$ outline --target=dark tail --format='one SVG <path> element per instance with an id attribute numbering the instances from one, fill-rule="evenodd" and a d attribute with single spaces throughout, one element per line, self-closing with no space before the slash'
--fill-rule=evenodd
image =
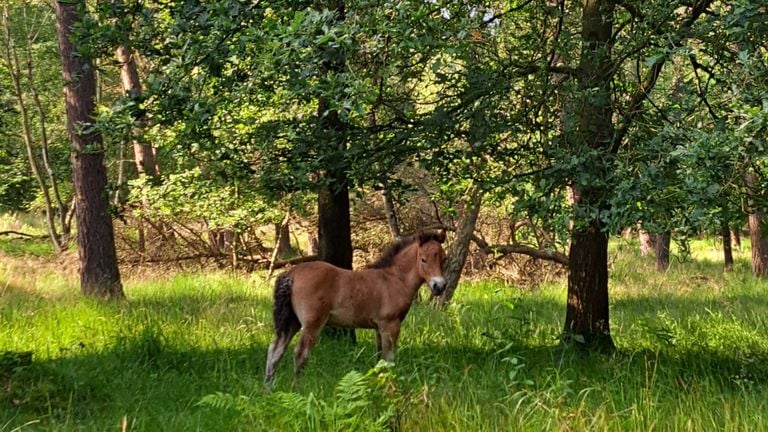
<path id="1" fill-rule="evenodd" d="M 298 329 L 301 325 L 296 315 L 291 302 L 291 296 L 293 280 L 290 272 L 286 272 L 278 276 L 275 283 L 274 296 L 273 317 L 275 330 L 278 337 L 289 335 L 292 328 Z"/>

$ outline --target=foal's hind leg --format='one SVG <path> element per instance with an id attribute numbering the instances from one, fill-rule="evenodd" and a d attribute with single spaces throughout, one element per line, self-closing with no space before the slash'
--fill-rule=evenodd
<path id="1" fill-rule="evenodd" d="M 296 380 L 300 375 L 307 361 L 309 353 L 316 343 L 321 331 L 325 324 L 325 320 L 319 322 L 316 320 L 303 325 L 301 336 L 294 353 L 294 380 Z"/>
<path id="2" fill-rule="evenodd" d="M 283 356 L 288 345 L 300 328 L 300 324 L 297 322 L 292 324 L 286 333 L 279 334 L 273 342 L 269 346 L 266 366 L 265 379 L 265 388 L 269 389 L 273 380 L 277 365 Z"/>

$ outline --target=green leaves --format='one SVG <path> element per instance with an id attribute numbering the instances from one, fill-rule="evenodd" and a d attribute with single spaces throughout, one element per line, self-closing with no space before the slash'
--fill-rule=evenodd
<path id="1" fill-rule="evenodd" d="M 334 396 L 331 400 L 318 399 L 313 392 L 305 396 L 294 392 L 278 392 L 262 397 L 237 396 L 219 392 L 204 396 L 198 404 L 218 409 L 234 409 L 261 419 L 270 419 L 271 426 L 287 430 L 303 431 L 307 430 L 340 431 L 383 431 L 390 430 L 390 424 L 396 414 L 396 407 L 399 400 L 395 387 L 396 377 L 392 371 L 392 364 L 381 360 L 376 366 L 365 373 L 351 371 L 341 378 L 335 387 Z"/>

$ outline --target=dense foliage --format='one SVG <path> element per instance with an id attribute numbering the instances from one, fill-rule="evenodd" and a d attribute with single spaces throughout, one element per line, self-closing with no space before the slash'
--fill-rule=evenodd
<path id="1" fill-rule="evenodd" d="M 197 243 L 217 236 L 204 230 L 227 230 L 233 244 L 220 248 L 237 265 L 239 244 L 262 244 L 260 239 L 242 237 L 255 226 L 276 223 L 286 214 L 314 217 L 311 201 L 319 190 L 351 190 L 356 201 L 352 211 L 366 218 L 366 200 L 384 190 L 389 206 L 422 207 L 411 228 L 439 224 L 457 232 L 457 238 L 490 254 L 515 251 L 548 258 L 578 243 L 576 260 L 564 258 L 572 275 L 598 275 L 596 281 L 572 279 L 570 289 L 597 286 L 607 322 L 607 235 L 640 225 L 650 232 L 670 232 L 683 247 L 696 234 L 740 230 L 749 214 L 758 215 L 765 207 L 767 93 L 766 6 L 753 0 L 724 3 L 710 1 L 537 2 L 371 1 L 304 2 L 219 0 L 210 2 L 123 0 L 89 5 L 73 34 L 79 56 L 98 59 L 100 112 L 94 127 L 104 135 L 115 214 L 127 221 L 126 238 L 143 254 L 153 239 L 185 239 L 173 223 L 181 223 Z M 42 18 L 32 46 L 29 17 L 51 17 L 50 5 L 43 2 L 10 2 L 5 47 L 15 44 L 37 70 L 35 81 L 50 122 L 60 129 L 60 110 L 51 19 Z M 0 143 L 0 196 L 5 207 L 30 207 L 32 184 L 16 134 L 3 133 Z M 135 179 L 130 143 L 141 142 L 156 153 L 158 174 Z M 128 49 L 137 63 L 141 86 L 127 89 L 116 77 L 126 65 L 113 60 L 119 48 Z M 11 73 L 8 67 L 0 71 L 3 88 L 2 121 L 13 131 L 19 126 L 17 105 L 5 89 Z M 67 187 L 67 148 L 54 133 L 55 176 Z M 493 210 L 501 221 L 492 232 L 474 232 L 478 206 Z M 148 240 L 144 220 L 153 227 L 155 236 Z M 484 237 L 503 239 L 490 246 Z"/>

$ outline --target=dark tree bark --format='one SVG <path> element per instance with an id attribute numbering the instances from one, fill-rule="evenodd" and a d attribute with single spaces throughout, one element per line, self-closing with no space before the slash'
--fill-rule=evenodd
<path id="1" fill-rule="evenodd" d="M 655 250 L 656 252 L 656 270 L 660 272 L 665 272 L 668 270 L 670 262 L 670 255 L 671 233 L 666 231 L 656 236 Z"/>
<path id="2" fill-rule="evenodd" d="M 723 209 L 720 223 L 721 232 L 721 236 L 723 243 L 724 265 L 724 271 L 730 271 L 733 269 L 734 261 L 733 253 L 732 251 L 731 234 L 728 217 L 727 209 Z"/>
<path id="3" fill-rule="evenodd" d="M 575 211 L 578 216 L 572 228 L 569 258 L 568 297 L 564 330 L 566 335 L 588 347 L 600 350 L 611 350 L 615 348 L 610 332 L 608 293 L 608 263 L 607 256 L 608 236 L 600 219 L 587 214 L 595 214 L 608 208 L 608 187 L 603 180 L 575 185 L 574 191 L 578 197 Z M 578 121 L 574 145 L 580 147 L 586 145 L 599 155 L 589 160 L 588 172 L 602 180 L 607 178 L 608 166 L 614 136 L 613 111 L 611 103 L 612 61 L 612 32 L 615 3 L 609 0 L 582 0 L 582 46 L 579 65 L 578 86 L 580 93 Z M 598 211 L 583 211 L 584 208 Z"/>
<path id="4" fill-rule="evenodd" d="M 349 189 L 349 183 L 347 175 L 347 167 L 343 160 L 346 149 L 346 125 L 341 119 L 338 112 L 330 107 L 329 99 L 324 95 L 318 99 L 318 135 L 328 161 L 335 165 L 326 170 L 318 192 L 318 237 L 319 259 L 341 268 L 352 269 L 353 249 L 352 251 Z M 327 74 L 339 74 L 344 72 L 346 62 L 338 56 L 333 56 L 334 60 L 323 61 L 320 69 Z M 354 343 L 356 339 L 354 330 L 330 327 L 324 332 L 330 335 L 347 337 Z M 335 11 L 337 21 L 343 21 L 345 17 L 345 5 L 343 1 L 334 1 L 327 4 L 328 9 Z"/>
<path id="5" fill-rule="evenodd" d="M 77 53 L 72 41 L 72 28 L 81 22 L 85 7 L 84 1 L 56 1 L 57 33 L 62 65 L 68 134 L 72 144 L 71 160 L 76 204 L 75 209 L 77 224 L 77 240 L 80 263 L 81 292 L 86 295 L 104 298 L 124 298 L 116 256 L 112 219 L 109 213 L 109 200 L 106 188 L 107 180 L 102 139 L 100 134 L 87 127 L 93 122 L 95 106 L 96 85 L 93 65 L 90 60 Z"/>
<path id="6" fill-rule="evenodd" d="M 609 318 L 609 307 L 607 290 L 608 282 L 607 254 L 608 236 L 597 221 L 593 221 L 592 225 L 587 229 L 574 230 L 571 239 L 569 258 L 568 297 L 565 332 L 578 341 L 583 343 L 589 347 L 596 347 L 602 349 L 613 349 L 613 342 L 610 335 Z"/>
<path id="7" fill-rule="evenodd" d="M 752 253 L 752 257 L 751 262 L 753 275 L 762 278 L 768 276 L 768 230 L 765 229 L 765 215 L 763 210 L 755 200 L 750 198 L 749 201 L 749 210 L 748 221 Z M 755 173 L 750 171 L 746 175 L 746 182 L 748 194 L 751 197 L 759 195 L 760 190 Z"/>
<path id="8" fill-rule="evenodd" d="M 446 262 L 444 266 L 444 275 L 446 282 L 446 287 L 444 293 L 436 300 L 441 304 L 447 304 L 452 298 L 458 285 L 458 283 L 468 255 L 470 243 L 472 241 L 481 205 L 483 193 L 479 188 L 474 187 L 470 195 L 469 199 L 465 204 L 460 220 L 456 236 L 447 253 Z"/>

